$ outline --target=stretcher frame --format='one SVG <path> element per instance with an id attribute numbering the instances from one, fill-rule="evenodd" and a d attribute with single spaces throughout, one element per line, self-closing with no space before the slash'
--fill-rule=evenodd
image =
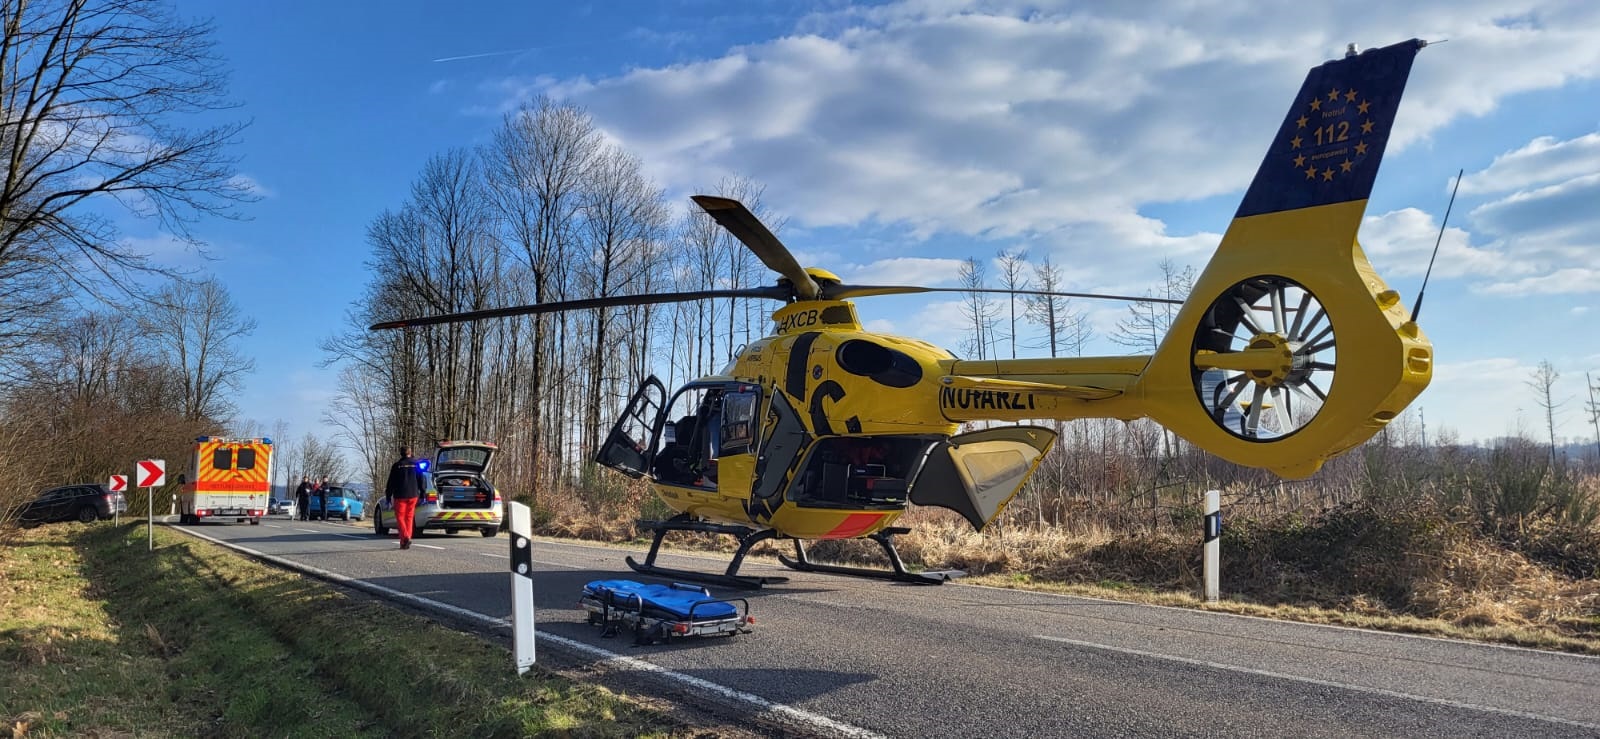
<path id="1" fill-rule="evenodd" d="M 587 623 L 603 628 L 601 636 L 607 638 L 617 636 L 624 626 L 632 630 L 636 647 L 664 643 L 676 637 L 726 634 L 730 637 L 751 632 L 755 620 L 749 616 L 749 604 L 746 598 L 714 599 L 705 587 L 673 582 L 670 589 L 698 593 L 706 598 L 691 604 L 687 616 L 680 616 L 660 606 L 647 601 L 637 593 L 621 593 L 609 588 L 601 588 L 599 592 L 590 592 L 586 586 L 578 604 L 587 611 Z M 696 610 L 712 604 L 727 604 L 735 607 L 734 616 L 696 617 Z"/>

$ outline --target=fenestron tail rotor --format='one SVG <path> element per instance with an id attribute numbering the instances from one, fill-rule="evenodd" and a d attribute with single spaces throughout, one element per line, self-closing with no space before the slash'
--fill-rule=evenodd
<path id="1" fill-rule="evenodd" d="M 1322 407 L 1334 382 L 1337 355 L 1334 329 L 1326 309 L 1311 291 L 1292 279 L 1275 276 L 1260 276 L 1241 281 L 1217 297 L 1203 316 L 1194 341 L 1194 385 L 1204 408 L 1218 426 L 1239 439 L 1264 442 L 1292 434 L 1310 424 Z"/>

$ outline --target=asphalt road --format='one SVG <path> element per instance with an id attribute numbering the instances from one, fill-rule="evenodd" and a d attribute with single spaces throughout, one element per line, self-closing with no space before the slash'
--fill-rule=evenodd
<path id="1" fill-rule="evenodd" d="M 902 737 L 1061 736 L 1543 736 L 1600 736 L 1600 658 L 955 584 L 929 587 L 793 572 L 758 561 L 746 562 L 746 574 L 789 574 L 791 582 L 751 593 L 713 592 L 748 597 L 757 629 L 750 635 L 677 640 L 664 646 L 634 647 L 628 637 L 603 639 L 575 605 L 583 584 L 594 579 L 641 579 L 621 561 L 627 549 L 539 540 L 534 551 L 539 660 L 666 698 L 798 733 Z M 230 524 L 183 527 L 263 554 L 480 614 L 479 621 L 510 619 L 508 537 L 428 535 L 405 552 L 359 525 L 270 519 L 261 526 Z M 720 570 L 726 559 L 662 554 L 665 566 Z"/>

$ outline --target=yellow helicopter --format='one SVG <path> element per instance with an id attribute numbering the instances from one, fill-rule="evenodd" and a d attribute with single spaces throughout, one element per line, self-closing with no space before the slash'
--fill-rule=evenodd
<path id="1" fill-rule="evenodd" d="M 744 555 L 761 540 L 791 539 L 796 556 L 779 558 L 792 569 L 939 583 L 956 573 L 907 571 L 894 547 L 895 523 L 911 503 L 953 509 L 980 530 L 999 514 L 1033 473 L 1056 439 L 1052 428 L 1014 424 L 958 434 L 963 422 L 1085 418 L 1152 419 L 1210 453 L 1239 464 L 1300 478 L 1379 431 L 1424 389 L 1431 378 L 1433 349 L 1395 293 L 1379 278 L 1355 239 L 1415 54 L 1427 43 L 1415 39 L 1327 62 L 1310 71 L 1224 237 L 1154 355 L 965 361 L 928 342 L 864 331 L 851 297 L 967 289 L 846 284 L 827 270 L 801 267 L 779 240 L 740 202 L 696 195 L 694 201 L 782 277 L 771 287 L 587 299 L 375 323 L 381 329 L 555 311 L 724 297 L 766 297 L 784 302 L 773 315 L 773 334 L 743 347 L 722 374 L 692 381 L 672 394 L 653 376 L 644 380 L 596 454 L 596 462 L 649 482 L 676 517 L 646 523 L 656 534 L 645 561 L 626 560 L 637 571 L 752 588 L 787 578 L 739 576 Z M 740 546 L 721 575 L 669 569 L 655 564 L 661 542 L 673 530 L 736 535 Z M 864 537 L 879 542 L 890 564 L 883 570 L 826 565 L 809 560 L 803 541 Z M 1135 298 L 1052 292 L 1077 297 Z"/>

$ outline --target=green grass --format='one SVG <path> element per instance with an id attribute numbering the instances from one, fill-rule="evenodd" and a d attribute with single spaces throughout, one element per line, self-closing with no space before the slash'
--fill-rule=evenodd
<path id="1" fill-rule="evenodd" d="M 517 678 L 506 649 L 422 618 L 244 558 L 210 544 L 158 529 L 155 552 L 147 551 L 142 525 L 84 527 L 73 523 L 16 532 L 0 554 L 0 731 L 18 736 L 291 736 L 708 736 L 669 717 L 596 686 L 574 682 L 538 669 Z"/>

